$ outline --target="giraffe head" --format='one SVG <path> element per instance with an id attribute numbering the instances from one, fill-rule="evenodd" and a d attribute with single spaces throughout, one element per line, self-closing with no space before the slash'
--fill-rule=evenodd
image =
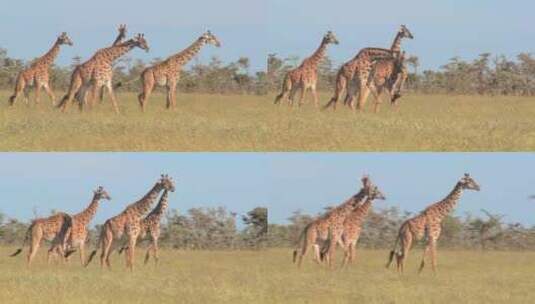
<path id="1" fill-rule="evenodd" d="M 68 36 L 66 32 L 62 32 L 58 38 L 57 37 L 57 42 L 59 45 L 63 45 L 63 44 L 71 46 L 74 44 Z"/>
<path id="2" fill-rule="evenodd" d="M 381 192 L 377 186 L 373 185 L 369 191 L 368 195 L 368 199 L 375 200 L 386 200 L 386 199 L 385 195 Z"/>
<path id="3" fill-rule="evenodd" d="M 374 187 L 373 183 L 371 181 L 370 177 L 367 175 L 363 175 L 362 179 L 361 177 L 362 187 L 360 193 L 364 194 L 364 196 L 369 196 L 373 187 Z M 356 207 L 360 205 L 361 201 L 362 202 L 364 201 L 353 200 L 352 205 L 352 207 Z"/>
<path id="4" fill-rule="evenodd" d="M 398 36 L 399 34 L 401 38 L 405 38 L 412 39 L 414 38 L 412 34 L 408 28 L 404 25 L 401 25 L 399 30 L 398 32 Z"/>
<path id="5" fill-rule="evenodd" d="M 480 191 L 480 187 L 478 183 L 467 173 L 465 173 L 463 177 L 460 179 L 459 183 L 463 189 L 467 189 L 471 190 Z"/>
<path id="6" fill-rule="evenodd" d="M 147 52 L 149 51 L 149 47 L 147 42 L 144 37 L 144 34 L 141 34 L 139 33 L 131 39 L 131 42 L 134 47 L 139 47 L 139 48 L 144 50 Z"/>
<path id="7" fill-rule="evenodd" d="M 172 178 L 173 177 L 170 177 L 166 174 L 162 174 L 160 179 L 158 183 L 163 187 L 163 189 L 173 192 L 175 191 L 175 184 Z"/>
<path id="8" fill-rule="evenodd" d="M 339 42 L 336 37 L 332 31 L 328 31 L 324 36 L 322 42 L 322 43 L 327 44 L 339 44 Z"/>
<path id="9" fill-rule="evenodd" d="M 221 45 L 220 41 L 217 38 L 214 34 L 213 35 L 209 29 L 208 31 L 207 31 L 199 37 L 199 40 L 206 44 L 211 44 L 217 47 L 220 47 Z"/>
<path id="10" fill-rule="evenodd" d="M 111 198 L 107 192 L 102 186 L 99 186 L 94 192 L 95 199 L 100 200 L 104 199 L 107 200 L 111 200 Z"/>

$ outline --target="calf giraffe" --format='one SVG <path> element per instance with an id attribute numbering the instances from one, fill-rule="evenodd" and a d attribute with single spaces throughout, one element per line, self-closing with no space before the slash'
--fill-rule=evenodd
<path id="1" fill-rule="evenodd" d="M 151 245 L 147 249 L 144 261 L 145 264 L 147 264 L 150 258 L 151 252 L 156 264 L 157 264 L 159 259 L 158 254 L 158 241 L 160 234 L 160 223 L 161 219 L 165 212 L 168 207 L 168 191 L 165 189 L 157 205 L 141 222 L 141 231 L 139 237 L 141 240 L 148 234 L 151 239 Z M 123 251 L 129 247 L 125 246 L 119 250 L 119 255 Z"/>
<path id="2" fill-rule="evenodd" d="M 374 66 L 369 76 L 367 87 L 370 88 L 375 98 L 374 112 L 378 113 L 380 104 L 382 103 L 380 96 L 385 89 L 388 91 L 390 98 L 391 105 L 398 105 L 397 101 L 401 96 L 401 91 L 408 76 L 408 70 L 404 64 L 405 56 L 405 52 L 400 53 L 398 58 L 392 59 L 387 59 L 379 60 Z"/>
<path id="3" fill-rule="evenodd" d="M 324 242 L 328 240 L 332 243 L 334 239 L 335 245 L 338 241 L 343 227 L 343 223 L 347 215 L 363 201 L 368 194 L 373 185 L 368 177 L 364 176 L 361 180 L 363 185 L 360 191 L 342 204 L 307 225 L 299 237 L 298 244 L 302 242 L 300 253 L 298 248 L 293 251 L 293 258 L 294 264 L 296 260 L 299 268 L 301 265 L 303 256 L 305 256 L 310 246 L 314 248 L 314 259 L 318 264 L 320 261 L 320 248 L 317 243 L 320 242 Z M 330 255 L 327 260 L 328 264 L 331 265 L 333 251 L 331 247 L 329 253 Z"/>
<path id="4" fill-rule="evenodd" d="M 442 200 L 429 206 L 418 215 L 404 222 L 401 226 L 393 249 L 390 253 L 388 262 L 386 266 L 388 268 L 392 262 L 395 255 L 396 259 L 398 272 L 402 273 L 404 269 L 404 264 L 413 241 L 422 239 L 425 235 L 427 242 L 419 270 L 420 273 L 423 269 L 425 264 L 425 258 L 427 254 L 431 254 L 432 268 L 434 273 L 436 270 L 436 244 L 441 232 L 441 223 L 446 216 L 453 210 L 460 198 L 464 189 L 479 191 L 480 187 L 467 172 L 455 185 L 452 191 Z"/>
<path id="5" fill-rule="evenodd" d="M 138 100 L 142 111 L 145 111 L 146 101 L 156 85 L 161 86 L 165 86 L 167 89 L 167 104 L 166 106 L 168 109 L 176 107 L 176 99 L 175 95 L 177 83 L 180 77 L 180 73 L 184 65 L 187 63 L 200 51 L 201 47 L 207 44 L 211 44 L 219 48 L 221 45 L 217 38 L 209 30 L 203 34 L 194 42 L 189 47 L 178 53 L 169 57 L 165 60 L 145 69 L 141 75 L 142 91 L 138 96 Z"/>
<path id="6" fill-rule="evenodd" d="M 131 204 L 123 211 L 118 215 L 109 219 L 104 223 L 96 249 L 90 255 L 88 260 L 85 265 L 86 266 L 90 263 L 100 246 L 101 249 L 101 255 L 100 259 L 101 267 L 105 264 L 109 269 L 111 266 L 109 259 L 112 251 L 112 247 L 114 240 L 120 240 L 125 233 L 128 241 L 128 246 L 126 260 L 126 264 L 128 268 L 133 269 L 133 265 L 134 253 L 137 239 L 141 231 L 140 223 L 141 218 L 148 210 L 154 202 L 161 191 L 165 189 L 174 192 L 175 188 L 174 181 L 167 175 L 162 175 L 158 181 L 145 196 L 136 202 Z"/>
<path id="7" fill-rule="evenodd" d="M 374 200 L 384 200 L 386 199 L 383 193 L 379 190 L 377 186 L 373 186 L 365 202 L 352 211 L 345 220 L 343 226 L 343 232 L 341 240 L 341 247 L 345 250 L 342 268 L 348 263 L 352 263 L 355 257 L 356 244 L 357 244 L 362 228 L 362 226 Z"/>
<path id="8" fill-rule="evenodd" d="M 110 96 L 115 112 L 119 114 L 119 109 L 113 91 L 112 80 L 113 72 L 112 65 L 114 61 L 136 47 L 138 47 L 148 52 L 149 48 L 143 34 L 137 34 L 134 38 L 110 47 L 99 50 L 86 62 L 76 67 L 72 73 L 71 80 L 68 92 L 62 99 L 58 105 L 64 113 L 78 93 L 80 98 L 79 105 L 81 111 L 83 109 L 83 105 L 87 103 L 87 91 L 91 86 L 93 91 L 91 95 L 96 97 L 96 93 L 103 87 L 106 87 Z"/>
<path id="9" fill-rule="evenodd" d="M 21 248 L 17 249 L 11 256 L 14 257 L 21 253 L 24 247 L 29 240 L 30 246 L 27 258 L 27 265 L 30 266 L 40 246 L 42 239 L 52 241 L 53 247 L 60 244 L 57 248 L 58 252 L 63 255 L 65 247 L 64 244 L 65 237 L 73 219 L 67 213 L 58 213 L 46 218 L 40 218 L 33 220 L 26 232 L 26 235 Z M 50 263 L 51 253 L 49 250 L 47 257 L 47 262 Z"/>
<path id="10" fill-rule="evenodd" d="M 35 100 L 38 104 L 40 100 L 40 90 L 43 88 L 53 103 L 55 99 L 54 93 L 50 87 L 49 78 L 49 69 L 54 62 L 60 50 L 60 46 L 65 44 L 66 45 L 72 46 L 73 44 L 71 40 L 64 31 L 56 40 L 50 50 L 45 54 L 33 62 L 30 66 L 19 73 L 16 79 L 14 92 L 9 99 L 9 105 L 12 106 L 21 92 L 24 92 L 26 104 L 30 101 L 28 95 L 29 87 L 33 85 L 35 88 Z"/>
<path id="11" fill-rule="evenodd" d="M 70 248 L 65 255 L 67 257 L 76 251 L 72 248 L 78 248 L 82 265 L 85 263 L 85 245 L 87 240 L 88 232 L 87 226 L 94 217 L 98 208 L 100 200 L 111 200 L 111 198 L 101 185 L 94 191 L 92 199 L 88 207 L 81 212 L 71 216 L 72 220 L 71 226 L 69 228 L 66 237 L 66 246 Z M 54 247 L 49 251 L 54 251 Z"/>
<path id="12" fill-rule="evenodd" d="M 327 46 L 330 44 L 338 44 L 338 41 L 333 32 L 328 31 L 323 38 L 317 50 L 309 57 L 304 60 L 299 67 L 296 68 L 287 72 L 283 81 L 282 90 L 280 94 L 276 98 L 274 103 L 278 104 L 287 99 L 289 105 L 293 104 L 294 96 L 299 88 L 301 92 L 299 103 L 300 107 L 303 103 L 306 91 L 310 89 L 313 95 L 315 106 L 318 107 L 318 101 L 316 88 L 318 77 L 317 69 L 320 62 L 325 57 Z"/>
<path id="13" fill-rule="evenodd" d="M 361 49 L 357 55 L 352 59 L 344 64 L 339 70 L 337 74 L 334 95 L 328 103 L 322 108 L 325 109 L 332 107 L 334 111 L 341 96 L 345 90 L 346 96 L 343 104 L 350 106 L 354 111 L 353 97 L 355 92 L 363 92 L 369 78 L 369 74 L 373 67 L 374 62 L 381 59 L 388 59 L 395 58 L 400 51 L 401 43 L 402 39 L 406 37 L 412 39 L 413 37 L 409 30 L 402 24 L 395 38 L 390 49 L 378 48 L 367 48 Z M 359 103 L 357 108 L 362 109 L 363 104 Z"/>

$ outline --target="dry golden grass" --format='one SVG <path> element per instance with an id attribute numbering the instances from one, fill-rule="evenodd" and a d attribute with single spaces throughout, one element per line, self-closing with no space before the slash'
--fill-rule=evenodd
<path id="1" fill-rule="evenodd" d="M 143 114 L 139 111 L 135 94 L 118 94 L 122 114 L 115 116 L 108 101 L 89 112 L 81 113 L 74 107 L 68 114 L 59 113 L 44 98 L 40 106 L 33 105 L 27 106 L 20 100 L 12 110 L 7 107 L 7 102 L 0 106 L 0 150 L 5 151 L 531 151 L 535 150 L 535 102 L 534 98 L 508 97 L 447 96 L 433 95 L 403 97 L 400 111 L 395 112 L 385 103 L 380 114 L 372 114 L 370 105 L 366 113 L 354 113 L 341 107 L 336 113 L 318 111 L 310 104 L 300 109 L 290 109 L 285 106 L 277 107 L 272 104 L 273 96 L 255 96 L 239 95 L 233 96 L 186 94 L 178 94 L 178 109 L 174 112 L 164 110 L 164 96 L 156 93 L 151 99 L 147 113 Z M 0 92 L 0 100 L 7 100 L 8 92 Z M 328 101 L 328 94 L 321 94 L 321 101 Z"/>
<path id="2" fill-rule="evenodd" d="M 411 253 L 405 276 L 399 276 L 394 271 L 384 269 L 387 251 L 364 250 L 358 252 L 358 263 L 344 270 L 330 270 L 314 265 L 308 258 L 300 271 L 291 262 L 291 249 L 280 249 L 256 252 L 246 251 L 185 251 L 163 250 L 159 267 L 141 265 L 141 254 L 138 255 L 137 266 L 133 273 L 125 270 L 122 258 L 114 254 L 112 271 L 102 270 L 95 264 L 86 269 L 78 265 L 75 258 L 70 265 L 46 266 L 44 250 L 40 253 L 32 270 L 26 270 L 23 257 L 12 258 L 6 257 L 14 248 L 0 248 L 0 303 L 397 303 L 533 303 L 535 299 L 535 262 L 535 252 L 515 252 L 439 251 L 439 271 L 436 276 L 427 271 L 417 276 L 416 271 L 421 252 L 417 249 Z"/>

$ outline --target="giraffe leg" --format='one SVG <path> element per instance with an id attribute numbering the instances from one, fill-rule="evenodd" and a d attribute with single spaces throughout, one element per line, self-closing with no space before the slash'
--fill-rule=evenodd
<path id="1" fill-rule="evenodd" d="M 289 95 L 287 99 L 288 102 L 288 106 L 293 106 L 294 102 L 295 96 L 299 88 L 293 87 L 292 88 Z"/>
<path id="2" fill-rule="evenodd" d="M 28 105 L 29 105 L 29 94 L 30 88 L 31 87 L 27 86 L 26 87 L 23 91 L 25 104 Z"/>
<path id="3" fill-rule="evenodd" d="M 55 99 L 56 99 L 55 95 L 50 87 L 51 86 L 47 83 L 44 83 L 43 86 L 43 88 L 51 101 L 52 105 L 54 106 Z"/>
<path id="4" fill-rule="evenodd" d="M 432 269 L 433 273 L 435 273 L 436 275 L 437 259 L 436 240 L 434 239 L 432 239 L 431 244 L 431 255 Z"/>
<path id="5" fill-rule="evenodd" d="M 335 231 L 331 233 L 329 240 L 329 246 L 327 251 L 328 261 L 328 265 L 331 269 L 332 268 L 334 264 L 334 260 L 336 248 L 336 246 L 340 239 L 342 231 L 339 231 L 335 230 Z"/>
<path id="6" fill-rule="evenodd" d="M 40 95 L 41 87 L 42 85 L 36 81 L 35 86 L 35 103 L 38 104 L 40 103 Z"/>
<path id="7" fill-rule="evenodd" d="M 347 85 L 347 81 L 346 77 L 342 76 L 337 77 L 337 78 L 334 95 L 330 100 L 325 106 L 323 106 L 322 110 L 325 110 L 332 106 L 334 112 L 336 109 L 336 107 L 341 95 L 344 91 Z"/>
<path id="8" fill-rule="evenodd" d="M 142 91 L 138 96 L 138 101 L 142 111 L 145 112 L 146 104 L 147 100 L 149 97 L 153 89 L 155 84 L 155 80 L 154 75 L 151 71 L 150 69 L 144 71 L 141 76 L 142 90 Z"/>
<path id="9" fill-rule="evenodd" d="M 315 108 L 318 109 L 319 107 L 319 101 L 316 89 L 316 85 L 315 85 L 311 87 L 312 94 L 314 102 Z"/>
<path id="10" fill-rule="evenodd" d="M 176 109 L 176 85 L 177 85 L 175 81 L 173 81 L 170 86 L 170 95 L 171 105 L 173 110 Z"/>
<path id="11" fill-rule="evenodd" d="M 306 93 L 308 89 L 307 87 L 303 86 L 300 91 L 300 96 L 298 104 L 299 108 L 300 107 L 304 104 L 304 100 L 306 95 Z"/>
<path id="12" fill-rule="evenodd" d="M 111 231 L 111 228 L 106 230 L 107 225 L 103 228 L 106 229 L 104 233 L 103 234 L 101 238 L 101 253 L 100 262 L 101 268 L 106 264 L 107 268 L 111 268 L 111 264 L 109 262 L 109 256 L 111 252 L 111 247 L 113 243 L 113 235 Z"/>
<path id="13" fill-rule="evenodd" d="M 401 241 L 401 254 L 397 256 L 397 268 L 399 273 L 403 273 L 404 269 L 404 265 L 407 258 L 412 245 L 413 238 L 411 233 L 407 231 L 404 235 Z"/>
<path id="14" fill-rule="evenodd" d="M 16 82 L 14 92 L 10 97 L 9 100 L 9 106 L 13 106 L 17 98 L 20 94 L 25 88 L 26 86 L 26 82 L 23 77 L 19 75 Z"/>
<path id="15" fill-rule="evenodd" d="M 357 105 L 357 109 L 361 111 L 365 110 L 364 109 L 365 103 L 367 99 L 370 92 L 370 90 L 368 86 L 367 87 L 366 82 L 361 80 L 360 82 L 359 89 L 359 95 Z"/>
<path id="16" fill-rule="evenodd" d="M 421 273 L 425 266 L 425 259 L 427 255 L 429 255 L 431 248 L 431 242 L 429 241 L 426 245 L 426 246 L 423 253 L 421 263 L 419 268 L 418 273 Z"/>
<path id="17" fill-rule="evenodd" d="M 38 249 L 39 249 L 40 243 L 43 235 L 43 231 L 39 228 L 34 231 L 32 231 L 30 248 L 28 253 L 27 260 L 27 266 L 29 267 L 34 259 Z"/>
<path id="18" fill-rule="evenodd" d="M 148 262 L 150 258 L 151 251 L 153 250 L 153 246 L 154 246 L 152 242 L 147 249 L 146 252 L 144 260 L 144 262 L 145 266 Z"/>
<path id="19" fill-rule="evenodd" d="M 111 80 L 109 80 L 106 84 L 107 89 L 113 106 L 114 110 L 116 114 L 119 114 L 119 110 L 115 95 L 113 91 L 113 86 Z"/>
<path id="20" fill-rule="evenodd" d="M 71 82 L 70 86 L 69 91 L 62 99 L 58 104 L 57 106 L 61 109 L 61 112 L 65 112 L 71 104 L 73 101 L 76 95 L 79 91 L 82 85 L 82 81 L 81 77 L 79 77 L 73 76 L 73 80 Z"/>
<path id="21" fill-rule="evenodd" d="M 85 261 L 85 241 L 83 242 L 79 245 L 80 257 L 80 261 L 82 266 L 84 265 Z"/>
<path id="22" fill-rule="evenodd" d="M 127 268 L 129 268 L 132 272 L 133 268 L 135 253 L 135 249 L 137 237 L 137 235 L 133 236 L 129 236 L 128 240 L 127 257 Z"/>

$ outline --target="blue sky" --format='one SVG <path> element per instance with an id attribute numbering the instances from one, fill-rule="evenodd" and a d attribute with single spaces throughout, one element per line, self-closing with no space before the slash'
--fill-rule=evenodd
<path id="1" fill-rule="evenodd" d="M 103 184 L 114 200 L 102 204 L 93 223 L 100 223 L 119 212 L 129 203 L 142 196 L 153 184 L 161 173 L 168 173 L 177 180 L 177 191 L 170 196 L 171 206 L 182 212 L 192 207 L 225 206 L 230 210 L 242 214 L 258 206 L 268 207 L 271 222 L 283 224 L 293 211 L 300 209 L 312 214 L 319 212 L 326 206 L 340 203 L 358 190 L 360 177 L 367 172 L 388 197 L 386 201 L 377 203 L 376 208 L 395 206 L 407 211 L 418 212 L 427 205 L 443 198 L 451 189 L 464 172 L 469 172 L 481 184 L 482 192 L 465 192 L 456 211 L 456 215 L 478 214 L 482 208 L 494 213 L 505 214 L 508 222 L 519 222 L 529 225 L 535 225 L 535 201 L 528 200 L 528 196 L 535 193 L 535 154 L 521 153 L 58 153 L 0 153 L 0 194 L 0 211 L 11 217 L 27 220 L 33 217 L 33 207 L 41 215 L 47 215 L 51 209 L 76 212 L 84 208 L 91 199 L 92 190 Z"/>
<path id="2" fill-rule="evenodd" d="M 399 24 L 406 24 L 413 32 L 415 39 L 404 43 L 403 47 L 411 54 L 419 56 L 423 68 L 436 68 L 455 55 L 469 60 L 483 52 L 502 53 L 511 56 L 528 51 L 535 52 L 535 27 L 532 18 L 535 2 L 526 0 L 505 1 L 495 0 L 451 0 L 439 1 L 417 0 L 394 1 L 314 0 L 234 0 L 218 1 L 200 0 L 187 2 L 170 0 L 152 0 L 148 6 L 146 1 L 137 0 L 91 1 L 48 0 L 33 2 L 30 7 L 25 1 L 11 1 L 8 9 L 0 11 L 0 47 L 7 48 L 13 57 L 29 59 L 38 56 L 46 50 L 60 31 L 68 31 L 76 46 L 64 49 L 59 58 L 59 64 L 68 64 L 76 54 L 86 59 L 97 49 L 110 44 L 114 37 L 117 24 L 128 23 L 131 34 L 144 31 L 151 47 L 151 51 L 148 55 L 138 50 L 133 51 L 131 57 L 146 59 L 164 57 L 185 47 L 208 27 L 222 40 L 223 48 L 206 47 L 198 58 L 205 62 L 215 55 L 227 62 L 235 60 L 240 56 L 250 56 L 253 71 L 264 69 L 267 53 L 276 53 L 284 57 L 291 55 L 306 56 L 316 48 L 323 34 L 328 30 L 334 30 L 340 41 L 340 45 L 329 48 L 329 54 L 338 65 L 354 56 L 360 48 L 368 46 L 389 47 Z"/>

